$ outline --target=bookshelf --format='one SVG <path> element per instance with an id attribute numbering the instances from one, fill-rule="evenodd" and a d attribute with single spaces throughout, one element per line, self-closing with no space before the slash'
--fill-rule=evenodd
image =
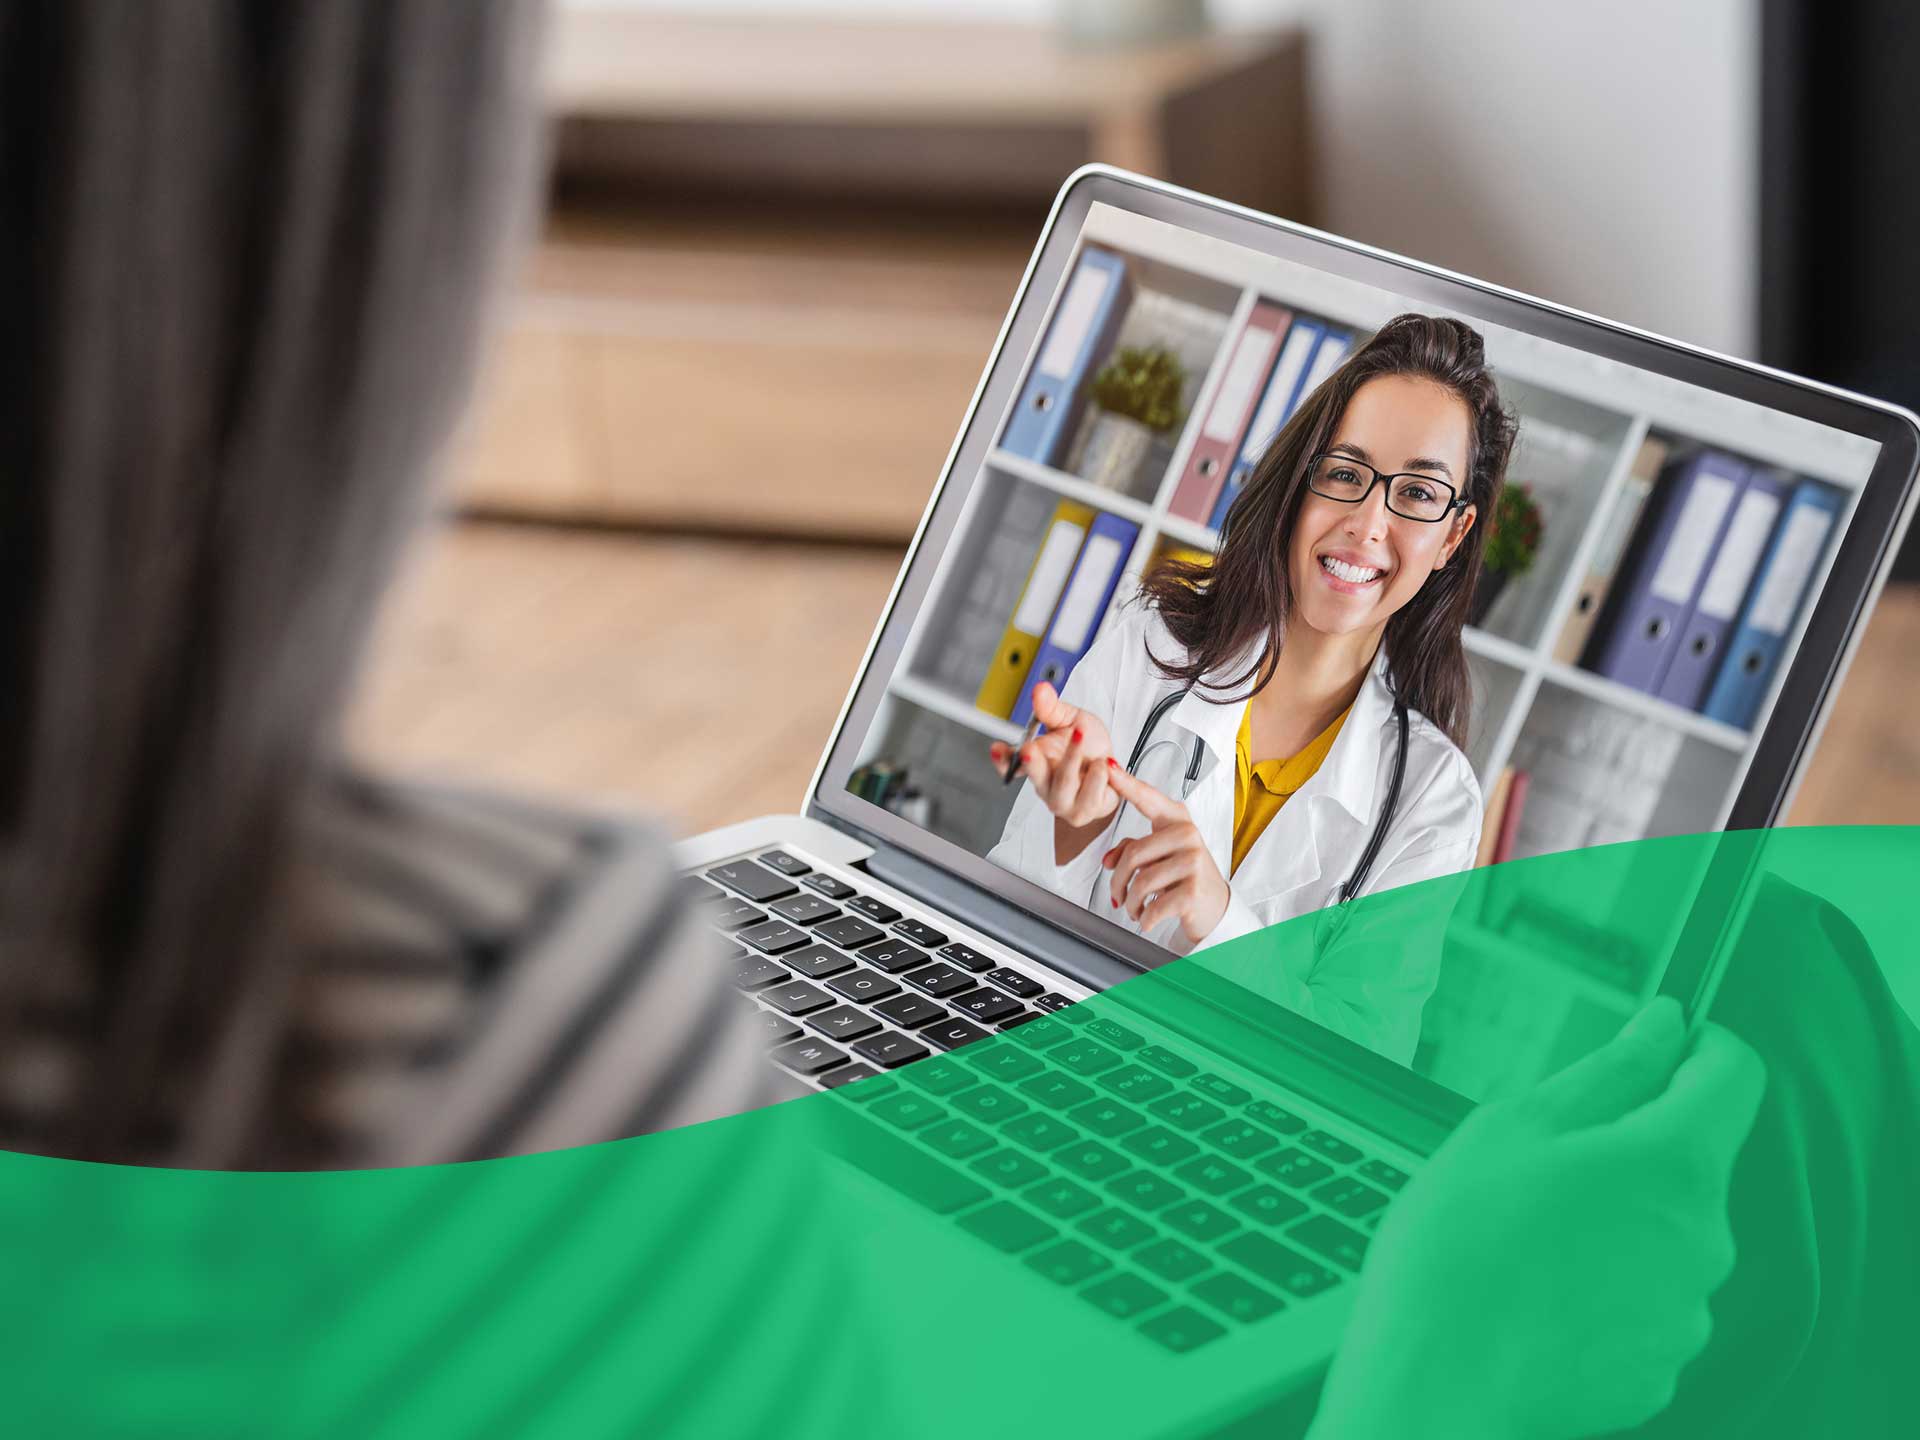
<path id="1" fill-rule="evenodd" d="M 1554 649 L 1641 445 L 1649 437 L 1719 449 L 1857 491 L 1872 456 L 1847 437 L 1716 394 L 1684 388 L 1639 370 L 1463 317 L 1482 331 L 1505 401 L 1521 415 L 1521 434 L 1508 479 L 1531 485 L 1546 514 L 1546 538 L 1533 572 L 1509 584 L 1478 626 L 1463 635 L 1474 682 L 1474 714 L 1466 748 L 1485 791 L 1510 763 L 1535 773 L 1527 806 L 1539 809 L 1539 824 L 1522 834 L 1518 854 L 1721 826 L 1751 757 L 1757 737 L 1555 657 Z M 985 768 L 965 755 L 1019 734 L 1005 718 L 980 710 L 972 700 L 1054 504 L 1071 499 L 1139 526 L 1104 626 L 1167 544 L 1212 550 L 1216 532 L 1168 511 L 1243 320 L 1263 296 L 1353 329 L 1356 347 L 1406 303 L 1370 286 L 1097 206 L 1080 240 L 1123 255 L 1134 279 L 1133 310 L 1164 304 L 1168 325 L 1179 316 L 1196 383 L 1178 433 L 1154 455 L 1152 473 L 1118 490 L 994 445 L 973 477 L 960 519 L 869 739 L 869 759 L 918 726 L 943 728 L 957 756 L 944 788 L 978 787 Z M 1010 790 L 976 800 L 971 814 L 934 827 L 978 851 L 994 844 L 1014 794 Z M 1593 794 L 1543 792 L 1540 773 L 1572 756 L 1594 772 Z M 1017 563 L 995 565 L 994 544 L 1025 523 L 1029 539 Z M 1807 619 L 1803 607 L 1788 638 L 1789 653 Z M 1140 329 L 1130 314 L 1115 347 Z"/>

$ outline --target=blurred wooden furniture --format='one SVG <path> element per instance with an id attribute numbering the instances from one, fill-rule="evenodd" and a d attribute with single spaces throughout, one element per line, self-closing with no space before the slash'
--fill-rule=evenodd
<path id="1" fill-rule="evenodd" d="M 1059 183 L 1082 160 L 1105 159 L 1285 214 L 1304 213 L 1302 45 L 1297 32 L 1203 38 L 1123 51 L 1068 51 L 1042 27 L 895 22 L 708 20 L 565 8 L 556 17 L 545 91 L 557 122 L 555 206 L 496 342 L 456 468 L 461 501 L 476 513 L 579 522 L 901 541 L 917 523 Z"/>

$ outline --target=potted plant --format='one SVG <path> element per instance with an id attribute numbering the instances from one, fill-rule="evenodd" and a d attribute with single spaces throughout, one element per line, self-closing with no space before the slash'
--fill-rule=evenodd
<path id="1" fill-rule="evenodd" d="M 1494 505 L 1480 574 L 1469 610 L 1469 623 L 1480 627 L 1509 581 L 1530 571 L 1545 533 L 1541 509 L 1527 485 L 1508 483 L 1502 489 Z"/>
<path id="2" fill-rule="evenodd" d="M 1068 469 L 1093 483 L 1119 491 L 1130 492 L 1156 442 L 1172 432 L 1184 416 L 1180 405 L 1187 374 L 1176 354 L 1161 346 L 1122 346 L 1094 376 L 1089 386 L 1092 402 L 1083 418 Z"/>

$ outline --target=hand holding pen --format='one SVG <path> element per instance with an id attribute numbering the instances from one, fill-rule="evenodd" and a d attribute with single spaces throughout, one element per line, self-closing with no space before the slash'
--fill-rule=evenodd
<path id="1" fill-rule="evenodd" d="M 1042 682 L 1034 689 L 1034 720 L 1047 726 L 1047 733 L 1036 736 L 1032 723 L 1018 748 L 996 741 L 990 748 L 991 758 L 1007 783 L 1023 772 L 1046 808 L 1069 827 L 1084 827 L 1106 820 L 1118 806 L 1118 795 L 1108 781 L 1111 742 L 1105 723 L 1095 714 L 1062 701 L 1052 685 Z"/>

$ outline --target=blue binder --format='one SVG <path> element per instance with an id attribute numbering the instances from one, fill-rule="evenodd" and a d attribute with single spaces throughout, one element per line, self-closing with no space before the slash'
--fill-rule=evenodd
<path id="1" fill-rule="evenodd" d="M 1682 629 L 1671 662 L 1656 694 L 1661 698 L 1690 710 L 1699 708 L 1716 676 L 1734 630 L 1736 617 L 1758 571 L 1793 484 L 1791 475 L 1772 469 L 1756 469 L 1740 496 L 1708 570 L 1692 613 Z"/>
<path id="2" fill-rule="evenodd" d="M 1709 717 L 1740 729 L 1750 728 L 1769 688 L 1790 631 L 1803 606 L 1820 561 L 1826 550 L 1844 499 L 1841 491 L 1817 481 L 1801 480 L 1778 523 L 1746 597 L 1731 640 L 1702 711 Z"/>
<path id="3" fill-rule="evenodd" d="M 1117 255 L 1088 246 L 1082 252 L 1000 441 L 1002 449 L 1043 464 L 1054 465 L 1066 445 L 1081 404 L 1083 387 L 1110 346 L 1127 311 L 1130 288 L 1125 262 Z"/>
<path id="4" fill-rule="evenodd" d="M 1649 505 L 1626 568 L 1609 601 L 1609 614 L 1589 646 L 1588 667 L 1613 680 L 1650 694 L 1657 694 L 1696 604 L 1708 567 L 1721 542 L 1750 473 L 1746 465 L 1713 451 L 1701 451 L 1669 467 Z"/>
<path id="5" fill-rule="evenodd" d="M 1033 713 L 1032 688 L 1043 680 L 1062 690 L 1074 666 L 1089 647 L 1110 603 L 1141 527 L 1114 514 L 1097 515 L 1082 546 L 1073 571 L 1052 618 L 1051 624 L 1009 720 L 1023 728 Z"/>
<path id="6" fill-rule="evenodd" d="M 1245 437 L 1238 456 L 1217 499 L 1208 523 L 1217 531 L 1223 526 L 1227 513 L 1251 473 L 1306 392 L 1306 382 L 1329 326 L 1324 321 L 1296 315 L 1274 366 L 1274 370 Z"/>

